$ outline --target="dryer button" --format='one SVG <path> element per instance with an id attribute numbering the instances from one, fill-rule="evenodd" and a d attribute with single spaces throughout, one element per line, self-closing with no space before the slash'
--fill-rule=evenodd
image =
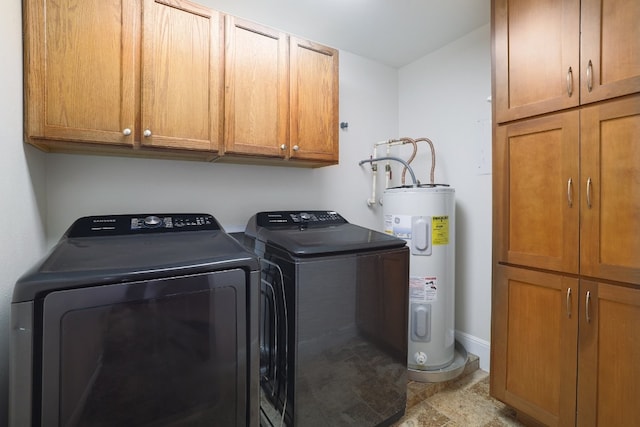
<path id="1" fill-rule="evenodd" d="M 145 226 L 150 228 L 154 228 L 158 227 L 162 225 L 162 219 L 157 216 L 150 215 L 152 216 L 149 216 L 145 217 L 144 222 Z"/>

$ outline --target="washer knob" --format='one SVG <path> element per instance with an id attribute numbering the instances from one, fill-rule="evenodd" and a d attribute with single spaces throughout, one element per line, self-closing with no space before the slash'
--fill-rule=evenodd
<path id="1" fill-rule="evenodd" d="M 145 226 L 152 228 L 154 228 L 158 227 L 162 225 L 162 219 L 157 216 L 152 215 L 144 218 L 144 222 Z"/>

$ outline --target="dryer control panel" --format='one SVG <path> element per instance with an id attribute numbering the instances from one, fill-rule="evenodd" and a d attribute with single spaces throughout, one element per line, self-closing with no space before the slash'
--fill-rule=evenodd
<path id="1" fill-rule="evenodd" d="M 84 217 L 75 221 L 65 235 L 70 238 L 107 236 L 154 233 L 189 231 L 221 230 L 220 226 L 214 217 L 208 214 L 136 214 L 132 215 L 112 215 Z"/>
<path id="2" fill-rule="evenodd" d="M 335 211 L 321 211 L 309 210 L 307 211 L 280 211 L 260 212 L 256 214 L 256 224 L 258 227 L 271 228 L 277 228 L 287 226 L 297 226 L 301 225 L 310 226 L 328 226 L 348 223 L 345 219 Z"/>

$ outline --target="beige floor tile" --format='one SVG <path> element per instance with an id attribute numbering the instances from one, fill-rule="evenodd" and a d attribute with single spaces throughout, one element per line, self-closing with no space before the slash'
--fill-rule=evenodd
<path id="1" fill-rule="evenodd" d="M 432 395 L 428 395 L 421 402 L 417 401 L 424 392 L 419 385 L 411 384 L 413 394 L 414 406 L 409 405 L 405 416 L 393 427 L 430 427 L 434 426 L 451 427 L 518 427 L 523 426 L 515 418 L 515 413 L 503 404 L 489 396 L 489 377 L 487 371 L 477 370 L 473 372 L 447 384 Z M 433 387 L 426 384 L 426 388 L 433 389 Z"/>

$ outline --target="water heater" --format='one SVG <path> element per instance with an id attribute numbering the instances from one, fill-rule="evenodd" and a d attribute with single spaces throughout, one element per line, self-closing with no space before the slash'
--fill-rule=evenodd
<path id="1" fill-rule="evenodd" d="M 454 360 L 455 278 L 455 190 L 449 186 L 431 185 L 406 186 L 386 189 L 383 196 L 384 232 L 405 239 L 410 249 L 410 261 L 408 351 L 408 365 L 409 373 L 413 372 L 440 370 L 452 364 Z"/>

